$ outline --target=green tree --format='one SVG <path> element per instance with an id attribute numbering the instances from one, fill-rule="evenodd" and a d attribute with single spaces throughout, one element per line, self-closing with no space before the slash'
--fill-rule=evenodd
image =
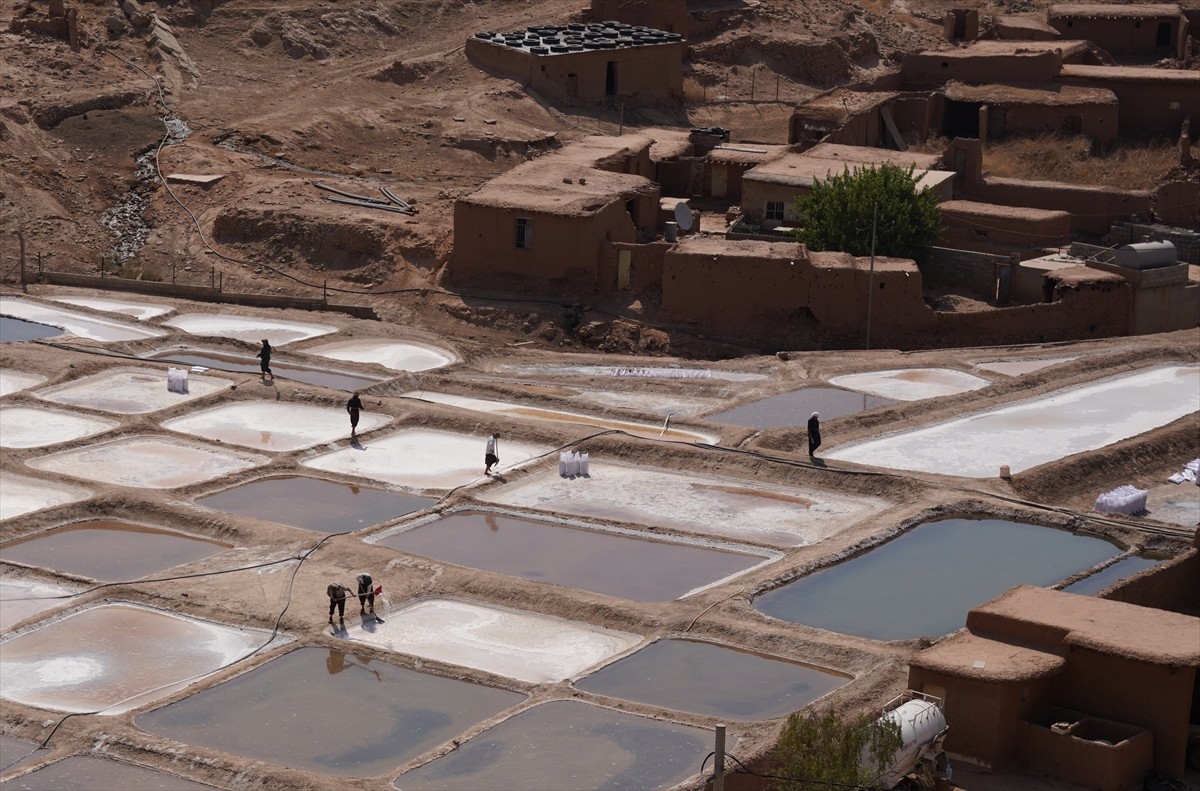
<path id="1" fill-rule="evenodd" d="M 871 788 L 890 766 L 893 758 L 902 745 L 900 725 L 891 719 L 878 720 L 869 713 L 846 719 L 838 717 L 832 710 L 822 713 L 794 712 L 789 718 L 774 749 L 775 776 L 792 779 L 776 779 L 772 787 L 778 791 L 830 791 L 833 784 Z"/>
<path id="2" fill-rule="evenodd" d="M 859 257 L 871 254 L 872 212 L 877 208 L 876 255 L 922 260 L 940 234 L 941 228 L 936 195 L 928 188 L 917 190 L 918 175 L 913 165 L 905 169 L 889 163 L 876 168 L 857 168 L 814 182 L 811 195 L 796 198 L 796 212 L 805 225 L 796 232 L 797 239 L 815 251 L 843 251 Z"/>

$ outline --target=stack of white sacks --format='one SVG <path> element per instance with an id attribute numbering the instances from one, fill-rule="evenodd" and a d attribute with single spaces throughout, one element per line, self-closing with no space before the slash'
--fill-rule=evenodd
<path id="1" fill-rule="evenodd" d="M 183 368 L 177 368 L 172 366 L 168 368 L 167 377 L 167 388 L 169 392 L 175 392 L 185 394 L 189 393 L 188 384 L 188 370 Z"/>
<path id="2" fill-rule="evenodd" d="M 571 478 L 589 475 L 589 454 L 585 452 L 582 453 L 575 451 L 560 452 L 559 467 L 559 472 L 561 477 L 566 477 Z"/>
<path id="3" fill-rule="evenodd" d="M 1123 485 L 1111 491 L 1101 494 L 1097 499 L 1094 507 L 1096 511 L 1107 513 L 1119 513 L 1133 515 L 1146 511 L 1148 491 L 1139 489 L 1130 485 Z"/>
<path id="4" fill-rule="evenodd" d="M 1176 484 L 1182 483 L 1188 481 L 1200 486 L 1200 457 L 1187 463 L 1182 471 L 1174 474 L 1170 476 L 1169 481 Z"/>

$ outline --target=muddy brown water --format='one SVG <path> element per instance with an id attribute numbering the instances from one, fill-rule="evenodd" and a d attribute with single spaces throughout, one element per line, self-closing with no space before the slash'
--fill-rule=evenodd
<path id="1" fill-rule="evenodd" d="M 964 626 L 967 611 L 1019 584 L 1048 586 L 1118 555 L 1120 548 L 1104 540 L 1043 526 L 997 520 L 951 519 L 925 523 L 867 553 L 802 578 L 758 597 L 752 606 L 771 617 L 881 641 L 941 636 Z"/>
<path id="2" fill-rule="evenodd" d="M 64 331 L 57 327 L 10 317 L 0 316 L 0 342 L 18 342 L 62 335 Z"/>
<path id="3" fill-rule="evenodd" d="M 378 524 L 429 507 L 438 501 L 434 498 L 422 497 L 302 476 L 288 476 L 258 480 L 195 500 L 204 507 L 314 531 L 332 533 L 353 531 Z"/>
<path id="4" fill-rule="evenodd" d="M 663 639 L 597 671 L 573 685 L 581 690 L 684 712 L 726 719 L 752 721 L 781 717 L 801 708 L 846 683 L 849 678 L 805 665 L 705 642 L 680 639 Z"/>
<path id="5" fill-rule="evenodd" d="M 378 377 L 350 374 L 317 367 L 278 362 L 277 357 L 272 359 L 271 370 L 276 377 L 322 387 L 350 392 L 365 388 L 384 380 Z M 161 360 L 187 366 L 200 366 L 228 372 L 252 374 L 256 376 L 261 373 L 259 362 L 255 358 L 224 354 L 188 348 L 176 351 L 169 350 L 148 355 L 149 359 Z"/>
<path id="6" fill-rule="evenodd" d="M 214 787 L 177 777 L 161 771 L 94 756 L 81 755 L 68 757 L 3 784 L 5 791 L 91 791 L 98 789 L 120 789 L 124 791 L 213 791 Z"/>
<path id="7" fill-rule="evenodd" d="M 636 601 L 666 601 L 681 597 L 690 591 L 763 563 L 767 556 L 679 543 L 643 539 L 629 535 L 578 528 L 486 512 L 463 511 L 387 537 L 377 542 L 382 546 L 472 568 L 496 572 L 525 579 L 558 584 Z"/>
<path id="8" fill-rule="evenodd" d="M 751 403 L 706 417 L 710 421 L 758 429 L 804 426 L 813 412 L 819 412 L 821 421 L 827 421 L 878 407 L 896 404 L 895 400 L 837 388 L 823 387 L 807 387 Z"/>
<path id="9" fill-rule="evenodd" d="M 488 718 L 525 700 L 523 694 L 423 673 L 352 653 L 353 645 L 347 642 L 347 649 L 302 647 L 230 680 L 178 702 L 136 717 L 135 724 L 144 730 L 187 744 L 194 744 L 266 762 L 341 777 L 373 777 L 389 771 Z"/>
<path id="10" fill-rule="evenodd" d="M 62 527 L 0 547 L 0 555 L 5 561 L 46 568 L 84 576 L 101 581 L 134 580 L 162 570 L 204 558 L 223 550 L 226 545 L 163 530 L 111 520 L 95 520 Z"/>
<path id="11" fill-rule="evenodd" d="M 455 751 L 400 776 L 394 785 L 403 791 L 438 790 L 520 789 L 553 791 L 649 789 L 670 787 L 699 772 L 706 755 L 712 751 L 712 734 L 705 729 L 641 717 L 577 701 L 553 701 L 530 708 L 463 743 Z M 729 739 L 726 747 L 733 749 L 733 739 Z"/>

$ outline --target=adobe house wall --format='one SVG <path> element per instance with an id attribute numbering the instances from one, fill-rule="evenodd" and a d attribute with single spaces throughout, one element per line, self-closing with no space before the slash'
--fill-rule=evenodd
<path id="1" fill-rule="evenodd" d="M 995 295 L 996 267 L 1011 263 L 1010 256 L 934 246 L 925 260 L 920 265 L 924 285 L 928 288 L 952 287 L 967 290 L 978 296 L 990 299 Z"/>
<path id="2" fill-rule="evenodd" d="M 1125 791 L 1138 786 L 1153 765 L 1153 733 L 1136 727 L 1060 709 L 1049 709 L 1047 713 L 1057 717 L 1057 721 L 1072 723 L 1069 733 L 1058 733 L 1051 729 L 1052 722 L 1022 721 L 1019 725 L 1019 753 L 1023 769 L 1030 774 L 1050 776 L 1100 791 Z"/>
<path id="3" fill-rule="evenodd" d="M 1089 105 L 1053 106 L 1030 104 L 1012 104 L 990 108 L 990 113 L 1002 112 L 1004 133 L 1057 133 L 1077 124 L 1078 131 L 1103 147 L 1110 146 L 1118 140 L 1119 109 L 1117 104 L 1097 104 Z"/>
<path id="4" fill-rule="evenodd" d="M 454 282 L 505 288 L 520 284 L 539 293 L 554 289 L 557 284 L 574 292 L 590 293 L 598 288 L 600 241 L 635 242 L 638 234 L 622 201 L 614 201 L 593 215 L 575 216 L 545 214 L 524 209 L 481 206 L 460 200 L 455 203 L 455 248 L 447 276 Z M 532 248 L 516 248 L 516 222 L 519 217 L 531 220 L 533 232 Z"/>
<path id="5" fill-rule="evenodd" d="M 628 252 L 630 256 L 630 272 L 628 289 L 636 293 L 660 285 L 663 277 L 663 265 L 665 256 L 672 244 L 662 241 L 645 244 L 615 243 L 602 245 L 599 260 L 599 291 L 604 292 L 617 291 L 619 260 L 620 252 Z"/>
<path id="6" fill-rule="evenodd" d="M 764 214 L 767 202 L 782 202 L 784 206 L 784 223 L 796 223 L 798 219 L 795 209 L 795 199 L 801 195 L 807 195 L 810 190 L 792 185 L 774 183 L 750 179 L 741 179 L 741 206 L 743 214 L 760 224 L 764 223 Z"/>
<path id="7" fill-rule="evenodd" d="M 681 41 L 634 47 L 543 55 L 533 55 L 523 51 L 473 38 L 467 39 L 466 47 L 468 59 L 479 68 L 523 82 L 538 92 L 549 97 L 581 100 L 587 102 L 600 102 L 609 97 L 607 85 L 608 64 L 613 63 L 615 70 L 615 96 L 636 100 L 655 100 L 679 98 L 683 95 L 682 63 L 685 44 Z"/>
<path id="8" fill-rule="evenodd" d="M 1068 670 L 1059 677 L 1053 693 L 1058 704 L 1119 722 L 1139 726 L 1154 732 L 1154 768 L 1166 777 L 1182 777 L 1184 772 L 1189 718 L 1196 668 L 1174 668 L 1102 653 L 1078 646 L 1070 646 Z"/>
<path id="9" fill-rule="evenodd" d="M 1175 285 L 1156 288 L 1140 288 L 1135 290 L 1135 301 L 1131 334 L 1147 334 L 1193 328 L 1197 326 L 1197 319 L 1200 315 L 1200 285 L 1190 285 L 1181 288 Z"/>
<path id="10" fill-rule="evenodd" d="M 1179 56 L 1182 42 L 1181 31 L 1186 34 L 1187 20 L 1178 15 L 1150 15 L 1140 18 L 1128 16 L 1114 17 L 1087 17 L 1086 6 L 1081 13 L 1047 14 L 1047 22 L 1065 39 L 1090 41 L 1111 54 L 1149 54 L 1167 50 Z M 1160 25 L 1167 25 L 1166 46 L 1159 46 Z"/>
<path id="11" fill-rule="evenodd" d="M 952 80 L 974 84 L 992 83 L 1002 74 L 1006 82 L 1046 83 L 1054 81 L 1061 69 L 1063 60 L 1060 52 L 1051 50 L 1042 52 L 965 56 L 950 56 L 937 52 L 910 53 L 904 56 L 901 65 L 901 81 L 907 89 L 935 87 Z"/>
<path id="12" fill-rule="evenodd" d="M 1200 225 L 1200 183 L 1176 181 L 1161 184 L 1156 192 L 1155 211 L 1160 222 L 1171 225 L 1194 227 Z M 1200 246 L 1193 243 L 1188 250 L 1181 254 L 1180 260 L 1200 264 Z M 1178 249 L 1182 246 L 1179 240 L 1175 242 Z"/>
<path id="13" fill-rule="evenodd" d="M 947 722 L 952 724 L 946 736 L 945 749 L 954 755 L 963 756 L 986 767 L 999 768 L 1011 762 L 1017 754 L 1019 743 L 1019 723 L 1032 711 L 1042 705 L 1048 696 L 1050 679 L 1019 679 L 1008 682 L 984 681 L 947 674 L 910 664 L 908 684 L 910 689 L 936 694 L 944 691 L 944 712 Z"/>
<path id="14" fill-rule="evenodd" d="M 626 24 L 643 26 L 678 33 L 687 36 L 689 19 L 687 5 L 687 0 L 591 0 L 591 18 L 596 21 L 618 21 Z"/>
<path id="15" fill-rule="evenodd" d="M 1002 343 L 1048 342 L 1072 339 L 1110 337 L 1127 335 L 1132 304 L 1132 290 L 1125 284 L 1098 283 L 1056 289 L 1054 302 L 998 308 L 984 312 L 962 313 L 937 313 L 935 333 L 938 337 L 953 338 L 955 345 L 988 345 Z"/>
<path id="16" fill-rule="evenodd" d="M 992 246 L 1018 248 L 1059 246 L 1070 241 L 1071 221 L 1070 215 L 1065 212 L 1048 212 L 1038 216 L 1031 216 L 1030 212 L 1015 213 L 1011 217 L 999 212 L 984 213 L 972 211 L 970 206 L 957 200 L 938 204 L 943 228 L 942 241 L 960 242 L 969 249 L 973 249 L 970 244 L 978 242 Z"/>
<path id="17" fill-rule="evenodd" d="M 1121 75 L 1121 69 L 1073 72 L 1069 68 L 1057 78 L 1062 84 L 1106 89 L 1112 91 L 1118 99 L 1120 129 L 1150 133 L 1174 139 L 1179 135 L 1184 119 L 1190 115 L 1193 119 L 1200 118 L 1200 74 L 1193 80 L 1158 80 L 1151 74 L 1140 80 Z"/>
<path id="18" fill-rule="evenodd" d="M 1200 550 L 1193 548 L 1188 553 L 1156 565 L 1151 573 L 1138 574 L 1124 580 L 1105 593 L 1104 598 L 1152 608 L 1176 612 L 1194 612 L 1200 610 Z"/>
<path id="19" fill-rule="evenodd" d="M 1016 179 L 988 177 L 973 187 L 964 183 L 964 190 L 970 199 L 1002 205 L 1064 211 L 1071 214 L 1071 228 L 1073 232 L 1102 236 L 1110 228 L 1114 221 L 1126 219 L 1133 215 L 1147 216 L 1152 200 L 1152 193 L 1145 191 L 1129 191 L 1103 187 L 1092 187 L 1046 182 L 1030 182 Z"/>

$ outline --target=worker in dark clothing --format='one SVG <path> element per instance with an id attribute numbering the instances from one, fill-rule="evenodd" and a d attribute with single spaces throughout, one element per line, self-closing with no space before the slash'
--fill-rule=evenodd
<path id="1" fill-rule="evenodd" d="M 330 584 L 327 588 L 327 594 L 330 600 L 329 611 L 329 623 L 333 624 L 333 613 L 337 608 L 339 616 L 339 621 L 344 622 L 345 601 L 353 594 L 349 587 L 337 582 Z"/>
<path id="2" fill-rule="evenodd" d="M 357 574 L 358 596 L 360 603 L 360 614 L 366 615 L 367 611 L 367 607 L 369 604 L 371 614 L 374 614 L 374 600 L 375 596 L 372 577 L 367 573 Z"/>
<path id="3" fill-rule="evenodd" d="M 358 392 L 354 392 L 346 404 L 346 408 L 349 414 L 351 426 L 351 439 L 356 438 L 356 428 L 358 424 L 360 416 L 360 411 L 363 407 Z"/>
<path id="4" fill-rule="evenodd" d="M 808 438 L 809 447 L 808 454 L 810 457 L 815 455 L 815 452 L 822 443 L 820 431 L 819 413 L 813 412 L 807 424 Z"/>
<path id="5" fill-rule="evenodd" d="M 263 339 L 261 348 L 259 352 L 256 356 L 260 359 L 260 368 L 264 381 L 268 375 L 273 382 L 274 377 L 270 367 L 270 362 L 273 350 L 267 339 Z"/>

